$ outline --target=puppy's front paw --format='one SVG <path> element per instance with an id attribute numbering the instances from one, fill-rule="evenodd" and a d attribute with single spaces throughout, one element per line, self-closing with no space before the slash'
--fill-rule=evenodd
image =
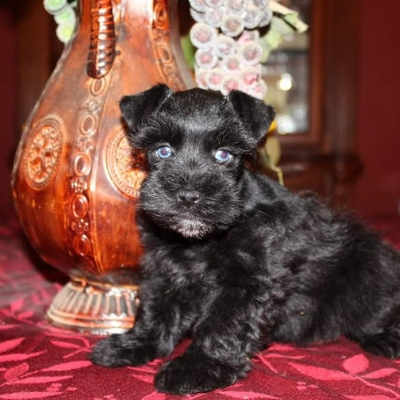
<path id="1" fill-rule="evenodd" d="M 202 392 L 207 392 L 233 384 L 238 378 L 244 376 L 247 369 L 242 367 L 238 368 L 223 364 L 205 356 L 204 355 L 198 358 L 193 355 L 189 356 L 185 354 L 169 362 L 165 363 L 155 377 L 155 386 L 157 391 L 167 393 L 181 395 Z"/>
<path id="2" fill-rule="evenodd" d="M 119 335 L 115 334 L 99 342 L 94 348 L 91 355 L 89 356 L 90 360 L 96 364 L 109 367 L 132 366 L 137 366 L 145 364 L 154 359 L 156 353 L 154 347 L 151 345 L 140 345 L 132 339 L 129 335 L 125 334 Z"/>

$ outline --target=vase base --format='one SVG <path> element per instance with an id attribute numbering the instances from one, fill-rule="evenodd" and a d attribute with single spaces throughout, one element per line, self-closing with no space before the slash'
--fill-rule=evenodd
<path id="1" fill-rule="evenodd" d="M 87 281 L 83 279 L 73 279 L 67 283 L 55 297 L 50 307 L 47 312 L 47 318 L 52 325 L 65 329 L 97 335 L 107 335 L 115 333 L 122 333 L 133 327 L 139 302 L 137 294 L 138 286 L 134 285 L 113 285 Z"/>

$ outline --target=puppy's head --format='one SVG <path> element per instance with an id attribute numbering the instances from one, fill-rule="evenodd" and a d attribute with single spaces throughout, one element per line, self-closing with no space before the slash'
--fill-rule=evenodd
<path id="1" fill-rule="evenodd" d="M 193 89 L 181 92 L 174 92 L 165 85 L 159 85 L 136 95 L 123 97 L 120 104 L 123 117 L 129 128 L 128 138 L 132 147 L 146 150 L 147 154 L 149 173 L 142 185 L 140 197 L 140 207 L 158 224 L 179 233 L 185 237 L 200 238 L 231 227 L 240 215 L 242 204 L 240 181 L 244 160 L 256 153 L 257 145 L 263 140 L 274 117 L 274 110 L 262 102 L 239 91 L 233 91 L 226 97 L 199 89 Z"/>

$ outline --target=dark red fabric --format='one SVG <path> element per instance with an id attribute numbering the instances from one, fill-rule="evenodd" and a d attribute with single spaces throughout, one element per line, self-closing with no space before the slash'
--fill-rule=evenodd
<path id="1" fill-rule="evenodd" d="M 98 341 L 98 337 L 70 333 L 50 326 L 45 319 L 45 312 L 51 301 L 66 279 L 63 275 L 40 261 L 25 239 L 15 218 L 3 218 L 0 224 L 0 399 L 38 399 L 42 398 L 92 400 L 119 400 L 226 399 L 319 399 L 382 400 L 400 398 L 400 361 L 393 361 L 363 353 L 355 343 L 342 339 L 335 343 L 302 348 L 277 344 L 257 355 L 252 372 L 244 379 L 232 386 L 212 393 L 187 396 L 173 396 L 156 393 L 152 383 L 153 377 L 163 360 L 158 360 L 139 368 L 108 369 L 92 365 L 87 359 L 91 346 Z M 376 219 L 376 224 L 390 240 L 400 248 L 400 217 Z M 175 355 L 182 351 L 187 343 L 183 343 L 176 351 Z"/>

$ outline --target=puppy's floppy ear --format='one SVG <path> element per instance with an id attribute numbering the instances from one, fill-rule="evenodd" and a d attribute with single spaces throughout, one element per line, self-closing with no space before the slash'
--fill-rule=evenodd
<path id="1" fill-rule="evenodd" d="M 158 84 L 147 90 L 138 94 L 129 96 L 124 96 L 121 100 L 119 104 L 122 115 L 130 130 L 135 131 L 139 128 L 141 124 L 145 119 L 147 117 L 160 107 L 161 105 L 173 92 L 169 87 L 164 84 Z"/>
<path id="2" fill-rule="evenodd" d="M 239 90 L 234 90 L 229 93 L 227 97 L 242 120 L 250 129 L 253 133 L 257 143 L 260 143 L 264 138 L 275 116 L 275 112 L 273 108 L 260 100 L 253 97 Z"/>

